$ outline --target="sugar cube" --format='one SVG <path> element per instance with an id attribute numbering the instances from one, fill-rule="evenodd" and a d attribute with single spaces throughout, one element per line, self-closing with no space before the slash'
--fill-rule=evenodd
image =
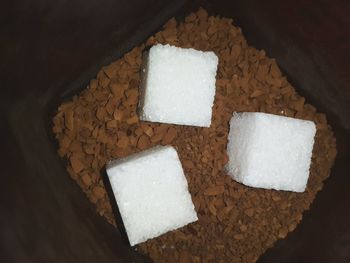
<path id="1" fill-rule="evenodd" d="M 230 123 L 230 127 L 227 150 L 229 161 L 226 167 L 228 174 L 235 180 L 248 186 L 269 189 L 284 190 L 297 192 L 301 192 L 305 191 L 308 179 L 316 128 L 314 122 L 264 113 L 250 112 L 243 113 L 234 113 Z"/>
<path id="2" fill-rule="evenodd" d="M 190 48 L 179 48 L 174 46 L 157 44 L 151 48 L 144 58 L 142 73 L 140 109 L 140 119 L 145 121 L 208 127 L 211 125 L 212 109 L 215 93 L 216 72 L 218 63 L 218 58 L 214 52 L 206 52 L 200 51 Z"/>
<path id="3" fill-rule="evenodd" d="M 131 245 L 137 244 L 158 236 L 167 232 L 184 226 L 194 221 L 198 220 L 196 212 L 188 189 L 188 185 L 176 150 L 170 146 L 158 146 L 150 149 L 119 160 L 112 161 L 107 164 L 107 172 L 116 201 Z"/>

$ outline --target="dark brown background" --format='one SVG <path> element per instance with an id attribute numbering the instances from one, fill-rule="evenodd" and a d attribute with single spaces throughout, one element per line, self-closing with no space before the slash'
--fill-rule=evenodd
<path id="1" fill-rule="evenodd" d="M 18 0 L 2 4 L 0 10 L 0 72 L 1 76 L 0 117 L 1 164 L 0 207 L 0 262 L 145 262 L 144 258 L 131 250 L 121 241 L 119 232 L 97 215 L 83 194 L 65 172 L 64 164 L 55 153 L 55 142 L 50 131 L 50 121 L 55 109 L 60 102 L 84 88 L 89 79 L 95 75 L 99 67 L 114 60 L 157 30 L 169 18 L 175 14 L 179 19 L 202 4 L 211 14 L 217 14 L 234 18 L 236 24 L 240 25 L 250 44 L 266 50 L 269 56 L 275 57 L 290 80 L 307 99 L 321 110 L 327 113 L 336 133 L 339 153 L 332 175 L 297 229 L 284 240 L 280 241 L 261 258 L 259 262 L 334 262 L 341 263 L 350 262 L 350 181 L 349 168 L 350 132 L 350 2 L 338 0 L 273 0 L 217 1 L 105 0 L 95 1 L 71 0 L 43 1 Z"/>

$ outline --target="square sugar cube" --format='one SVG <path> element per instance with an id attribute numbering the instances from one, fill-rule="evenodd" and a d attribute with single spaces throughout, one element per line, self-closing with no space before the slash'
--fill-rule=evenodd
<path id="1" fill-rule="evenodd" d="M 140 109 L 140 119 L 146 121 L 206 127 L 211 125 L 212 109 L 215 93 L 216 72 L 218 63 L 218 58 L 214 52 L 206 52 L 200 51 L 190 48 L 179 48 L 174 46 L 157 44 L 150 49 L 148 53 L 144 57 L 142 73 Z"/>
<path id="2" fill-rule="evenodd" d="M 227 150 L 229 161 L 226 167 L 228 174 L 235 180 L 248 186 L 269 189 L 283 190 L 299 192 L 305 191 L 309 174 L 309 170 L 311 162 L 312 152 L 316 130 L 315 124 L 311 121 L 303 120 L 263 113 L 246 112 L 244 113 L 234 113 L 230 123 L 230 127 Z"/>
<path id="3" fill-rule="evenodd" d="M 188 185 L 176 150 L 170 146 L 158 146 L 130 156 L 123 159 L 112 161 L 107 164 L 107 172 L 118 207 L 131 245 L 137 244 L 158 236 L 167 232 L 184 226 L 194 221 L 198 220 L 190 194 L 188 191 Z"/>

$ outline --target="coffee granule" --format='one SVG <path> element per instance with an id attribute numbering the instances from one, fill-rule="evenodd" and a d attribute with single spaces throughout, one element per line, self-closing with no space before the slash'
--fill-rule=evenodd
<path id="1" fill-rule="evenodd" d="M 174 19 L 169 20 L 165 25 L 163 30 L 150 37 L 145 44 L 135 48 L 118 60 L 102 69 L 82 93 L 60 106 L 54 120 L 53 130 L 59 143 L 58 154 L 68 160 L 67 169 L 70 175 L 79 185 L 96 208 L 99 214 L 105 217 L 109 223 L 116 225 L 109 200 L 100 173 L 108 159 L 120 158 L 159 144 L 171 144 L 176 148 L 182 162 L 199 220 L 178 230 L 170 232 L 139 245 L 140 250 L 148 255 L 156 262 L 255 262 L 266 249 L 272 246 L 277 239 L 286 237 L 289 232 L 294 230 L 302 218 L 302 213 L 307 210 L 329 174 L 336 155 L 335 139 L 324 114 L 319 113 L 300 96 L 282 74 L 275 60 L 267 57 L 264 50 L 258 50 L 248 45 L 239 28 L 232 25 L 232 19 L 209 16 L 204 8 L 186 17 L 184 22 L 179 23 Z M 300 193 L 250 188 L 234 181 L 224 173 L 224 166 L 227 162 L 226 147 L 229 127 L 228 123 L 234 111 L 258 111 L 315 121 L 317 128 L 309 178 L 306 192 Z M 140 77 L 141 56 L 144 49 L 156 43 L 171 44 L 181 47 L 215 51 L 219 58 L 219 62 L 216 85 L 216 94 L 211 127 L 207 128 L 140 122 L 137 116 L 138 92 Z"/>

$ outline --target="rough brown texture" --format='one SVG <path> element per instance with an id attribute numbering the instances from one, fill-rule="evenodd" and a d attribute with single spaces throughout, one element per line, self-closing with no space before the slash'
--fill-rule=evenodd
<path id="1" fill-rule="evenodd" d="M 323 182 L 328 176 L 336 155 L 335 139 L 324 114 L 317 113 L 314 107 L 305 103 L 305 99 L 298 95 L 282 74 L 274 59 L 268 58 L 265 53 L 247 45 L 240 29 L 232 25 L 231 19 L 208 16 L 205 10 L 201 9 L 196 13 L 191 14 L 185 18 L 185 22 L 178 24 L 174 18 L 166 23 L 163 30 L 148 39 L 145 45 L 135 48 L 117 61 L 103 68 L 84 91 L 70 101 L 61 105 L 55 118 L 53 130 L 59 142 L 59 155 L 68 159 L 67 169 L 72 178 L 76 181 L 96 207 L 97 211 L 111 223 L 115 225 L 113 214 L 101 177 L 100 172 L 108 159 L 119 158 L 159 144 L 171 144 L 178 150 L 189 185 L 189 189 L 199 217 L 199 221 L 146 242 L 139 246 L 141 250 L 146 253 L 156 262 L 255 262 L 261 254 L 278 239 L 286 237 L 289 231 L 293 231 L 301 220 L 303 211 L 308 209 L 316 194 L 323 187 Z M 226 148 L 228 129 L 228 122 L 234 111 L 258 111 L 311 120 L 317 124 L 317 130 L 308 185 L 305 193 L 298 193 L 250 188 L 235 182 L 222 170 L 227 161 Z M 196 49 L 214 51 L 219 57 L 215 102 L 211 128 L 202 128 L 142 122 L 137 118 L 138 89 L 140 78 L 141 53 L 145 48 L 156 43 L 167 43 L 182 47 L 192 47 Z"/>

